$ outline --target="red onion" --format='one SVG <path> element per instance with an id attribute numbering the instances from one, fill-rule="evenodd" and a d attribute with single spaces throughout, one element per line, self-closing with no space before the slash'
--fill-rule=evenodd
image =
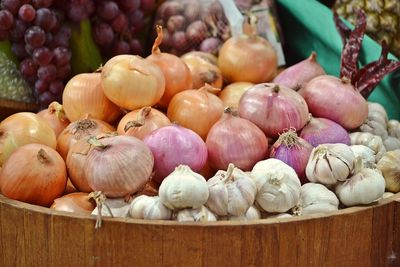
<path id="1" fill-rule="evenodd" d="M 303 184 L 308 182 L 306 176 L 305 171 L 313 146 L 303 139 L 299 137 L 294 129 L 289 129 L 289 130 L 281 134 L 278 139 L 274 144 L 271 149 L 270 157 L 278 159 L 284 162 L 293 168 L 297 174 Z"/>
<path id="2" fill-rule="evenodd" d="M 108 197 L 122 197 L 133 194 L 140 190 L 146 183 L 149 179 L 153 169 L 154 161 L 151 151 L 142 141 L 135 137 L 123 135 L 125 136 L 115 136 L 98 139 L 94 137 L 89 138 L 92 147 L 85 161 L 86 167 L 84 170 L 84 174 L 90 187 L 95 191 L 102 191 Z"/>
<path id="3" fill-rule="evenodd" d="M 226 170 L 231 162 L 238 168 L 247 171 L 251 170 L 257 162 L 266 158 L 268 150 L 268 140 L 262 131 L 253 123 L 245 119 L 235 116 L 229 108 L 227 108 L 220 120 L 213 125 L 207 137 L 206 142 L 209 158 L 210 167 L 217 170 Z"/>
<path id="4" fill-rule="evenodd" d="M 246 91 L 242 96 L 239 103 L 239 113 L 240 117 L 247 119 L 255 124 L 269 137 L 276 137 L 286 129 L 293 128 L 300 130 L 307 123 L 309 111 L 306 102 L 300 94 L 287 87 L 271 83 L 265 83 L 261 84 L 257 84 Z"/>
<path id="5" fill-rule="evenodd" d="M 326 74 L 324 70 L 318 63 L 316 60 L 317 56 L 316 52 L 312 52 L 310 56 L 306 59 L 282 71 L 279 75 L 274 78 L 273 82 L 293 89 L 296 91 L 305 86 L 305 84 L 314 78 L 318 76 Z"/>
<path id="6" fill-rule="evenodd" d="M 307 125 L 302 129 L 300 133 L 300 137 L 304 139 L 310 143 L 314 147 L 315 147 L 321 144 L 330 143 L 341 143 L 345 144 L 350 145 L 350 137 L 348 133 L 342 126 L 331 120 L 323 118 L 311 118 Z"/>
<path id="7" fill-rule="evenodd" d="M 193 131 L 184 127 L 174 124 L 160 128 L 150 133 L 143 141 L 149 147 L 153 154 L 155 162 L 154 163 L 154 170 L 155 172 L 153 178 L 156 182 L 161 183 L 165 177 L 175 170 L 176 167 L 182 164 L 187 165 L 194 171 L 197 172 L 201 170 L 207 161 L 207 148 L 201 137 Z"/>
<path id="8" fill-rule="evenodd" d="M 348 130 L 354 129 L 362 125 L 367 118 L 368 114 L 368 107 L 367 102 L 348 80 L 344 79 L 340 79 L 336 77 L 328 75 L 322 75 L 313 79 L 302 88 L 299 92 L 304 98 L 313 116 L 326 118 L 334 121 Z"/>

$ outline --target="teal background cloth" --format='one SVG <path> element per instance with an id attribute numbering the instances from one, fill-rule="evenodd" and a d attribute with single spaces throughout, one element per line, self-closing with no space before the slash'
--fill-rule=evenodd
<path id="1" fill-rule="evenodd" d="M 335 27 L 332 11 L 327 7 L 316 0 L 277 0 L 278 15 L 283 32 L 283 41 L 285 46 L 286 58 L 289 64 L 293 64 L 308 57 L 313 50 L 317 53 L 317 60 L 322 66 L 328 74 L 339 76 L 341 52 L 343 47 L 341 38 Z M 400 69 L 384 78 L 367 100 L 372 102 L 378 102 L 384 106 L 390 119 L 396 119 L 400 120 Z M 381 52 L 381 46 L 365 34 L 359 58 L 361 66 L 378 59 Z M 388 58 L 397 59 L 394 55 L 390 54 Z"/>

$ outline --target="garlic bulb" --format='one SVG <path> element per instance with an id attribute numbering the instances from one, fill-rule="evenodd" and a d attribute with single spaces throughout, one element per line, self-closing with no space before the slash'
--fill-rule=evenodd
<path id="1" fill-rule="evenodd" d="M 102 205 L 101 210 L 101 214 L 102 216 L 113 217 L 120 217 L 124 218 L 128 217 L 130 204 L 126 202 L 124 198 L 119 198 L 111 199 L 107 198 Z M 98 206 L 92 211 L 91 215 L 99 215 L 99 210 Z"/>
<path id="2" fill-rule="evenodd" d="M 140 195 L 133 200 L 130 205 L 129 212 L 130 217 L 138 219 L 159 220 L 167 220 L 171 219 L 172 215 L 172 211 L 162 204 L 158 196 L 154 196 Z"/>
<path id="3" fill-rule="evenodd" d="M 400 150 L 393 150 L 395 151 L 390 151 L 385 153 L 381 159 L 379 161 L 377 165 L 377 168 L 381 171 L 383 176 L 385 180 L 385 184 L 386 190 L 395 193 L 400 192 Z"/>
<path id="4" fill-rule="evenodd" d="M 299 207 L 300 211 L 299 215 L 303 215 L 319 213 L 326 213 L 331 211 L 338 210 L 339 201 L 335 194 L 323 185 L 315 183 L 307 183 L 302 186 L 301 191 Z"/>
<path id="5" fill-rule="evenodd" d="M 256 163 L 251 172 L 251 176 L 257 187 L 256 201 L 260 206 L 263 209 L 268 212 L 283 212 L 287 211 L 297 204 L 300 197 L 300 192 L 301 186 L 299 178 L 293 168 L 281 161 L 277 159 L 270 158 Z"/>
<path id="6" fill-rule="evenodd" d="M 283 218 L 290 218 L 294 216 L 288 213 L 278 213 L 280 214 L 276 214 L 268 216 L 267 219 L 271 219 L 274 218 L 278 219 Z"/>
<path id="7" fill-rule="evenodd" d="M 309 160 L 306 167 L 306 175 L 309 181 L 317 183 L 321 183 L 325 185 L 331 185 L 336 184 L 337 181 L 342 181 L 346 179 L 351 173 L 354 167 L 354 163 L 355 157 L 350 146 L 343 144 L 337 143 L 339 144 L 322 144 L 314 148 L 311 153 Z"/>
<path id="8" fill-rule="evenodd" d="M 217 221 L 217 217 L 208 209 L 204 206 L 194 209 L 186 209 L 179 211 L 176 215 L 176 220 L 180 222 L 204 222 Z"/>
<path id="9" fill-rule="evenodd" d="M 385 109 L 381 104 L 373 102 L 368 102 L 368 116 L 372 118 L 374 120 L 384 125 L 387 125 L 388 121 L 388 117 L 387 113 Z"/>
<path id="10" fill-rule="evenodd" d="M 395 137 L 389 136 L 383 142 L 384 146 L 387 152 L 388 151 L 392 151 L 398 149 L 400 149 L 400 141 L 399 139 Z"/>
<path id="11" fill-rule="evenodd" d="M 175 170 L 164 179 L 159 188 L 159 196 L 162 203 L 172 210 L 176 209 L 193 208 L 199 208 L 206 203 L 209 196 L 209 192 L 207 183 L 204 177 L 199 174 L 192 171 L 188 165 L 179 165 Z"/>
<path id="12" fill-rule="evenodd" d="M 387 129 L 388 127 L 388 132 L 390 136 L 395 137 L 400 139 L 400 122 L 397 120 L 389 120 L 388 122 Z"/>
<path id="13" fill-rule="evenodd" d="M 375 167 L 376 159 L 375 151 L 374 151 L 370 148 L 364 145 L 351 145 L 350 147 L 352 150 L 356 158 L 357 157 L 361 157 L 362 160 L 365 167 L 371 167 L 369 168 Z"/>
<path id="14" fill-rule="evenodd" d="M 350 177 L 344 182 L 339 182 L 336 187 L 335 191 L 341 203 L 347 206 L 352 206 L 362 204 L 369 204 L 381 198 L 385 191 L 385 180 L 381 173 L 378 169 L 372 169 L 363 167 L 361 158 L 357 158 L 355 165 L 355 174 Z"/>
<path id="15" fill-rule="evenodd" d="M 368 117 L 366 121 L 360 126 L 360 131 L 363 132 L 368 132 L 374 135 L 376 135 L 380 136 L 383 140 L 387 138 L 388 136 L 387 127 L 388 117 L 386 112 L 382 105 L 378 103 L 376 103 L 368 102 Z"/>
<path id="16" fill-rule="evenodd" d="M 227 172 L 220 170 L 211 178 L 207 181 L 209 192 L 209 197 L 206 206 L 218 216 L 226 216 L 228 215 L 239 216 L 244 214 L 254 202 L 257 191 L 256 186 L 251 177 L 236 167 L 232 164 L 229 164 Z"/>
<path id="17" fill-rule="evenodd" d="M 230 216 L 229 215 L 228 220 L 233 221 L 246 221 L 257 220 L 261 218 L 261 214 L 259 210 L 255 207 L 254 206 L 250 206 L 245 213 L 239 216 Z"/>
<path id="18" fill-rule="evenodd" d="M 374 135 L 370 133 L 364 132 L 354 132 L 350 134 L 351 144 L 352 145 L 363 145 L 367 146 L 376 152 L 376 161 L 380 161 L 379 160 L 383 155 L 386 151 L 385 147 L 384 147 L 382 139 L 380 136 Z"/>
<path id="19" fill-rule="evenodd" d="M 394 193 L 390 192 L 385 192 L 382 197 L 383 199 L 388 198 L 394 195 Z"/>

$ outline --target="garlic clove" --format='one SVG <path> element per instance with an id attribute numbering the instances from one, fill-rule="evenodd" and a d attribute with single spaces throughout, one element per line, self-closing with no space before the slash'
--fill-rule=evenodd
<path id="1" fill-rule="evenodd" d="M 130 205 L 129 212 L 130 217 L 138 219 L 157 220 L 167 220 L 171 219 L 172 215 L 172 211 L 170 210 L 164 205 L 160 201 L 158 196 L 150 196 L 142 195 L 137 197 L 132 201 Z"/>
<path id="2" fill-rule="evenodd" d="M 268 216 L 267 219 L 271 219 L 274 218 L 278 219 L 283 218 L 290 218 L 294 216 L 288 213 L 278 213 L 280 214 L 276 214 Z"/>
<path id="3" fill-rule="evenodd" d="M 123 198 L 119 198 L 111 199 L 107 198 L 102 205 L 101 211 L 101 215 L 103 216 L 112 217 L 120 217 L 124 218 L 128 217 L 130 204 L 126 202 Z M 99 215 L 99 210 L 97 206 L 92 212 L 91 214 L 94 215 Z M 110 212 L 111 209 L 111 214 Z"/>
<path id="4" fill-rule="evenodd" d="M 392 151 L 398 149 L 400 149 L 400 141 L 399 139 L 395 137 L 389 136 L 383 142 L 384 148 L 385 146 L 386 151 Z"/>
<path id="5" fill-rule="evenodd" d="M 400 150 L 394 150 L 392 151 L 386 152 L 377 164 L 377 167 L 381 172 L 385 180 L 385 186 L 386 190 L 391 192 L 396 193 L 400 192 Z"/>
<path id="6" fill-rule="evenodd" d="M 232 216 L 228 217 L 228 220 L 233 221 L 246 221 L 257 220 L 261 218 L 261 214 L 259 210 L 254 206 L 250 206 L 245 213 L 239 216 Z"/>
<path id="7" fill-rule="evenodd" d="M 364 165 L 365 167 L 369 167 L 371 168 L 375 166 L 376 159 L 375 152 L 370 148 L 364 145 L 351 145 L 350 147 L 356 157 L 361 157 Z"/>
<path id="8" fill-rule="evenodd" d="M 400 138 L 400 122 L 397 120 L 392 119 L 394 120 L 389 120 L 387 126 L 389 135 L 393 137 Z"/>
<path id="9" fill-rule="evenodd" d="M 391 192 L 385 192 L 382 197 L 383 199 L 391 197 L 395 194 Z"/>
<path id="10" fill-rule="evenodd" d="M 325 213 L 334 210 L 338 210 L 339 201 L 335 194 L 322 184 L 314 183 L 307 183 L 302 186 L 301 190 L 301 194 L 299 203 L 296 208 L 296 214 L 301 215 L 319 213 Z"/>
<path id="11" fill-rule="evenodd" d="M 186 209 L 179 211 L 176 215 L 176 220 L 180 222 L 206 222 L 217 221 L 217 217 L 208 209 L 204 206 L 199 207 L 201 208 L 191 209 Z"/>
<path id="12" fill-rule="evenodd" d="M 384 147 L 382 138 L 379 136 L 366 132 L 354 132 L 350 134 L 351 144 L 352 145 L 363 145 L 367 146 L 373 150 L 375 151 L 377 162 L 381 158 L 386 151 L 385 147 Z"/>

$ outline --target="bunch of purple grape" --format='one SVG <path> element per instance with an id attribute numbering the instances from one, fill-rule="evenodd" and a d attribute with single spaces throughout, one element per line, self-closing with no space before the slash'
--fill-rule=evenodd
<path id="1" fill-rule="evenodd" d="M 134 54 L 143 55 L 143 48 L 141 42 L 135 37 L 138 32 L 142 30 L 145 24 L 145 19 L 147 15 L 152 13 L 156 6 L 155 0 L 115 0 L 113 1 L 96 1 L 96 7 L 95 16 L 92 17 L 93 31 L 93 38 L 100 48 L 103 54 L 109 57 L 121 54 Z"/>

